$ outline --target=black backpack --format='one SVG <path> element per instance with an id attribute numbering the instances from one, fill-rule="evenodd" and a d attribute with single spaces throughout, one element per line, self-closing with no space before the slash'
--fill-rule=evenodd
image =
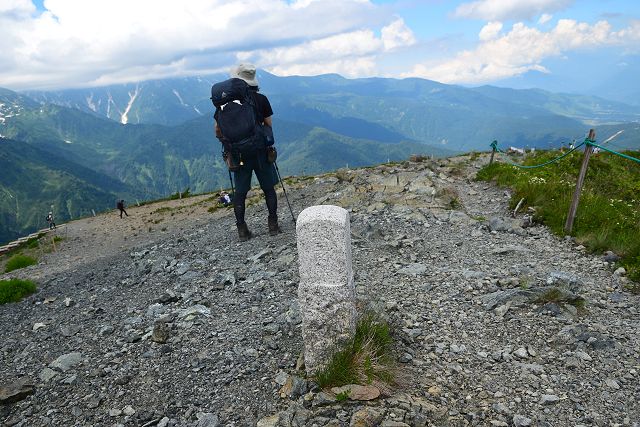
<path id="1" fill-rule="evenodd" d="M 265 149 L 265 134 L 259 119 L 259 115 L 256 103 L 250 91 L 249 85 L 243 80 L 238 78 L 232 78 L 213 85 L 211 91 L 211 99 L 216 109 L 214 116 L 223 136 L 221 140 L 226 151 L 235 154 L 252 154 Z"/>

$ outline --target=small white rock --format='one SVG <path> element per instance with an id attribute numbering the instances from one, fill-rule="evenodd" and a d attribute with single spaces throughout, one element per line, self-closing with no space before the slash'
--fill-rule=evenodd
<path id="1" fill-rule="evenodd" d="M 513 423 L 515 427 L 527 427 L 531 425 L 532 421 L 532 419 L 526 417 L 521 415 L 515 415 L 513 418 Z"/>
<path id="2" fill-rule="evenodd" d="M 620 389 L 620 386 L 616 380 L 612 379 L 607 379 L 605 382 L 607 386 L 611 388 L 616 390 Z"/>
<path id="3" fill-rule="evenodd" d="M 541 397 L 540 403 L 543 405 L 549 405 L 557 403 L 560 399 L 557 395 L 543 394 Z"/>
<path id="4" fill-rule="evenodd" d="M 590 355 L 583 351 L 576 351 L 575 353 L 576 357 L 577 357 L 584 361 L 592 361 L 592 359 Z"/>
<path id="5" fill-rule="evenodd" d="M 529 355 L 526 349 L 522 347 L 520 348 L 519 348 L 514 352 L 515 356 L 521 359 L 525 359 L 528 358 Z"/>

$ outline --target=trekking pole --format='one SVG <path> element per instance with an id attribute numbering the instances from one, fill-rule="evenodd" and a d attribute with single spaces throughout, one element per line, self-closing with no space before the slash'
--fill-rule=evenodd
<path id="1" fill-rule="evenodd" d="M 229 177 L 231 185 L 231 187 L 233 198 L 235 198 L 235 191 L 232 176 L 232 174 L 230 170 L 227 172 L 229 173 Z"/>
<path id="2" fill-rule="evenodd" d="M 287 195 L 286 190 L 281 177 L 277 162 L 274 161 L 274 163 L 277 173 L 279 179 L 282 186 L 284 195 L 289 209 L 292 217 L 292 221 L 293 221 L 295 225 L 296 221 L 296 220 L 294 215 Z"/>

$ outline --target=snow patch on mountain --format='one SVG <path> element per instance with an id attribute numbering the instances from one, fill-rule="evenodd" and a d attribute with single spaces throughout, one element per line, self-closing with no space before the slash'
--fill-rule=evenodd
<path id="1" fill-rule="evenodd" d="M 97 112 L 97 107 L 93 101 L 93 91 L 86 99 L 87 105 L 92 111 Z"/>
<path id="2" fill-rule="evenodd" d="M 106 114 L 108 118 L 111 118 L 111 106 L 112 104 L 115 106 L 112 96 L 110 92 L 107 92 L 108 99 L 107 104 L 107 114 Z"/>
<path id="3" fill-rule="evenodd" d="M 128 122 L 128 114 L 130 110 L 140 91 L 139 86 L 140 85 L 136 84 L 136 87 L 134 92 L 128 92 L 129 97 L 129 101 L 126 108 L 124 112 L 121 116 L 121 123 L 123 124 L 127 124 Z"/>
<path id="4" fill-rule="evenodd" d="M 602 144 L 605 144 L 609 142 L 624 132 L 624 130 L 620 130 L 605 140 Z"/>
<path id="5" fill-rule="evenodd" d="M 178 91 L 175 89 L 172 90 L 174 94 L 178 99 L 182 106 L 187 106 L 189 105 L 185 103 L 182 98 Z"/>

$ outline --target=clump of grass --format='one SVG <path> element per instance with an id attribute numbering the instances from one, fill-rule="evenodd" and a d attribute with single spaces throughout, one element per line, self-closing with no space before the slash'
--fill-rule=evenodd
<path id="1" fill-rule="evenodd" d="M 171 212 L 174 208 L 166 206 L 162 207 L 161 207 L 153 211 L 152 214 L 159 214 Z"/>
<path id="2" fill-rule="evenodd" d="M 350 394 L 350 390 L 346 390 L 342 392 L 337 394 L 335 397 L 336 401 L 339 402 L 345 401 L 348 400 Z"/>
<path id="3" fill-rule="evenodd" d="M 53 241 L 57 243 L 62 241 L 65 239 L 62 237 L 58 236 L 54 236 L 53 239 Z"/>
<path id="4" fill-rule="evenodd" d="M 420 163 L 429 160 L 429 156 L 421 154 L 412 154 L 411 156 L 410 154 L 409 160 L 412 162 L 416 162 Z"/>
<path id="5" fill-rule="evenodd" d="M 631 283 L 625 285 L 625 289 L 631 293 L 636 295 L 640 295 L 640 284 L 638 283 Z"/>
<path id="6" fill-rule="evenodd" d="M 462 207 L 457 190 L 453 186 L 448 186 L 442 188 L 437 191 L 436 196 L 441 199 L 443 204 L 445 208 L 454 210 L 458 209 Z"/>
<path id="7" fill-rule="evenodd" d="M 350 182 L 352 181 L 354 177 L 353 175 L 349 173 L 349 170 L 342 168 L 343 169 L 338 169 L 335 173 L 336 178 L 341 182 Z"/>
<path id="8" fill-rule="evenodd" d="M 461 209 L 463 205 L 462 204 L 459 200 L 458 198 L 452 198 L 448 203 L 447 207 L 452 210 L 457 210 Z"/>
<path id="9" fill-rule="evenodd" d="M 29 266 L 37 263 L 37 261 L 34 257 L 18 254 L 11 257 L 7 262 L 5 268 L 5 272 L 9 272 Z"/>
<path id="10" fill-rule="evenodd" d="M 596 254 L 610 249 L 621 256 L 620 265 L 624 266 L 630 279 L 640 282 L 640 195 L 640 170 L 635 163 L 615 155 L 607 153 L 600 153 L 591 157 L 572 233 L 579 242 Z M 525 207 L 535 207 L 535 221 L 543 223 L 558 235 L 564 235 L 564 226 L 582 159 L 582 153 L 574 152 L 560 161 L 541 168 L 531 169 L 521 169 L 499 162 L 486 166 L 478 172 L 476 180 L 493 180 L 499 185 L 508 186 L 514 189 L 511 202 L 513 208 L 522 197 L 527 201 Z M 539 164 L 559 156 L 559 151 L 537 152 L 523 162 L 527 165 Z M 627 152 L 631 156 L 640 158 L 640 152 Z"/>
<path id="11" fill-rule="evenodd" d="M 586 302 L 584 298 L 574 295 L 568 294 L 560 289 L 556 288 L 551 288 L 546 291 L 535 299 L 532 302 L 543 305 L 549 303 L 554 303 L 560 305 L 568 304 L 573 306 L 579 310 L 584 310 Z"/>
<path id="12" fill-rule="evenodd" d="M 22 298 L 31 294 L 36 291 L 36 284 L 29 280 L 12 279 L 8 280 L 0 280 L 0 304 L 20 301 Z"/>
<path id="13" fill-rule="evenodd" d="M 327 367 L 316 374 L 315 379 L 321 388 L 341 386 L 349 384 L 392 384 L 394 380 L 391 352 L 392 340 L 388 324 L 380 319 L 374 314 L 370 312 L 362 316 L 357 323 L 355 336 L 343 349 L 335 353 Z"/>
<path id="14" fill-rule="evenodd" d="M 457 162 L 459 163 L 453 163 L 450 167 L 450 174 L 453 176 L 460 177 L 464 175 L 465 169 L 465 164 L 461 162 Z"/>
<path id="15" fill-rule="evenodd" d="M 30 249 L 34 249 L 39 247 L 39 238 L 37 237 L 33 237 L 35 238 L 28 239 L 26 242 L 26 247 Z"/>

